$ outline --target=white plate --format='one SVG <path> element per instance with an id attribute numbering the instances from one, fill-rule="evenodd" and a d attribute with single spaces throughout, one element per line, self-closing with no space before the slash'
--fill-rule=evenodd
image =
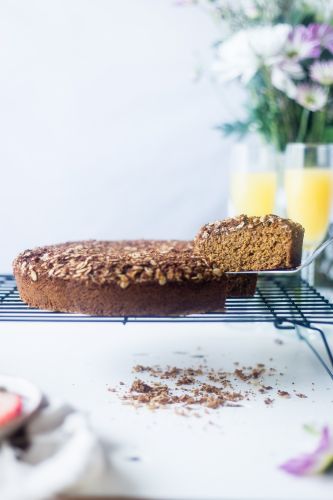
<path id="1" fill-rule="evenodd" d="M 23 407 L 21 415 L 11 421 L 7 424 L 0 426 L 0 439 L 8 436 L 17 430 L 37 411 L 41 404 L 42 398 L 42 394 L 37 387 L 25 379 L 4 375 L 0 375 L 0 389 L 3 389 L 11 393 L 16 394 L 22 398 Z"/>

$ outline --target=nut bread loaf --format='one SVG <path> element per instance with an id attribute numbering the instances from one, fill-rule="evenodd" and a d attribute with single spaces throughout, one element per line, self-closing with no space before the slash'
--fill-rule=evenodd
<path id="1" fill-rule="evenodd" d="M 184 241 L 151 241 L 145 240 L 123 241 L 99 241 L 91 240 L 42 247 L 23 252 L 13 262 L 14 273 L 21 298 L 30 306 L 49 310 L 107 316 L 152 315 L 181 315 L 223 310 L 227 289 L 227 279 L 221 271 L 207 264 L 205 260 L 194 254 L 192 243 Z"/>

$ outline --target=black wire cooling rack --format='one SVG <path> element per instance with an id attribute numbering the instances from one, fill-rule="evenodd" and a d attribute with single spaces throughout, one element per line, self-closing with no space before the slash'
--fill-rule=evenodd
<path id="1" fill-rule="evenodd" d="M 31 308 L 21 301 L 12 275 L 0 275 L 0 322 L 120 322 L 124 324 L 128 323 L 157 322 L 172 322 L 229 323 L 262 323 L 266 322 L 273 323 L 277 329 L 295 329 L 300 340 L 304 341 L 318 359 L 333 380 L 333 355 L 325 333 L 319 325 L 333 325 L 333 305 L 314 288 L 305 281 L 297 277 L 261 277 L 258 281 L 256 293 L 252 298 L 229 298 L 226 303 L 226 309 L 224 313 L 212 313 L 170 317 L 151 316 L 133 317 L 104 317 L 52 312 Z M 310 340 L 307 334 L 310 330 L 319 335 L 324 347 L 327 356 L 323 356 Z"/>

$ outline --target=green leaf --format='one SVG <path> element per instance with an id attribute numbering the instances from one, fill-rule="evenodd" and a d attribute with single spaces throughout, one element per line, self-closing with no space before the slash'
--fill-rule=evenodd
<path id="1" fill-rule="evenodd" d="M 226 136 L 235 135 L 239 138 L 243 138 L 249 131 L 251 124 L 250 122 L 234 121 L 236 122 L 232 122 L 221 124 L 215 127 L 219 130 Z"/>

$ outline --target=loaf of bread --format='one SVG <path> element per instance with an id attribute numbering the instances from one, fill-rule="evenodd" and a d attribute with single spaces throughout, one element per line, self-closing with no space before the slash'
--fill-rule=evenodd
<path id="1" fill-rule="evenodd" d="M 285 269 L 293 268 L 299 265 L 301 261 L 304 230 L 301 225 L 290 220 L 281 218 L 275 215 L 269 215 L 261 217 L 251 217 L 242 215 L 237 217 L 227 219 L 204 225 L 200 230 L 194 241 L 194 248 L 196 253 L 212 265 L 217 265 L 221 271 L 239 271 Z"/>
<path id="2" fill-rule="evenodd" d="M 48 310 L 108 316 L 181 315 L 223 310 L 227 289 L 227 279 L 220 270 L 209 265 L 199 256 L 194 254 L 192 243 L 177 241 L 82 241 L 42 247 L 23 252 L 14 260 L 13 269 L 21 299 L 30 306 Z"/>

